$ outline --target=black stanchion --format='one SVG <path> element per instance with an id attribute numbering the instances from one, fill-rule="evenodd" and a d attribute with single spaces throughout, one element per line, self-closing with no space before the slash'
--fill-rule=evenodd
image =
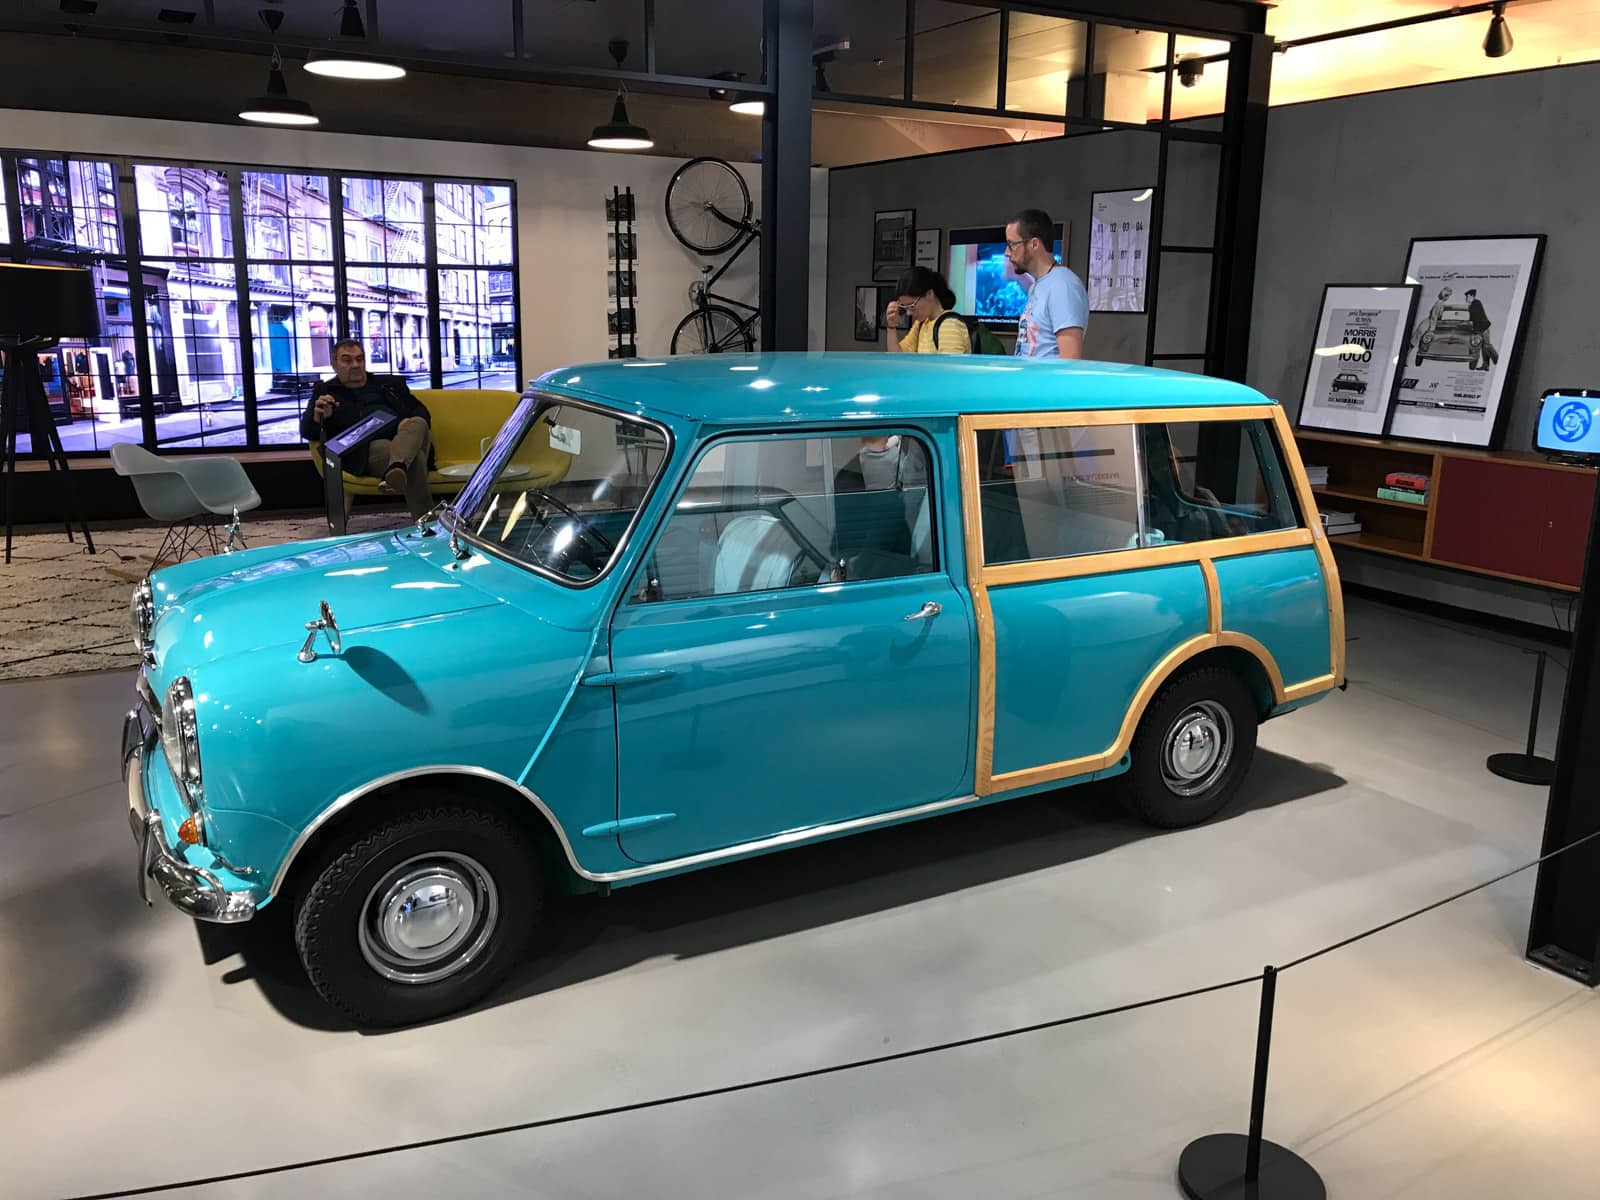
<path id="1" fill-rule="evenodd" d="M 1489 756 L 1486 761 L 1487 770 L 1499 777 L 1521 783 L 1539 786 L 1550 786 L 1554 777 L 1554 760 L 1534 754 L 1535 750 L 1547 652 L 1538 650 L 1526 753 L 1497 753 Z"/>
<path id="2" fill-rule="evenodd" d="M 1184 1194 L 1192 1200 L 1326 1200 L 1326 1187 L 1314 1168 L 1294 1152 L 1263 1138 L 1264 1116 L 1277 969 L 1267 965 L 1263 974 L 1249 1134 L 1211 1134 L 1188 1144 L 1180 1158 L 1177 1175 Z"/>

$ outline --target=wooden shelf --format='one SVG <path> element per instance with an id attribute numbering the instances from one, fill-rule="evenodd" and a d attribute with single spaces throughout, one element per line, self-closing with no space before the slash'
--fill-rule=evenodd
<path id="1" fill-rule="evenodd" d="M 1373 495 L 1327 487 L 1312 487 L 1313 494 L 1348 501 L 1383 506 L 1426 515 L 1430 503 L 1418 504 L 1391 500 Z"/>
<path id="2" fill-rule="evenodd" d="M 1321 505 L 1358 511 L 1363 530 L 1329 537 L 1330 545 L 1562 591 L 1574 591 L 1580 582 L 1596 485 L 1594 470 L 1550 463 L 1541 455 L 1519 451 L 1496 451 L 1306 430 L 1295 434 L 1304 460 L 1327 468 L 1328 485 L 1311 489 Z M 1377 497 L 1377 493 L 1394 471 L 1429 476 L 1428 502 L 1419 506 Z"/>
<path id="3" fill-rule="evenodd" d="M 1423 546 L 1421 542 L 1386 536 L 1366 531 L 1357 533 L 1331 536 L 1327 539 L 1332 546 L 1356 549 L 1418 561 L 1428 561 L 1423 553 Z"/>

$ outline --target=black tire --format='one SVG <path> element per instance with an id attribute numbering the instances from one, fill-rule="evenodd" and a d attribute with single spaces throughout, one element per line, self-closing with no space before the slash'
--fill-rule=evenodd
<path id="1" fill-rule="evenodd" d="M 491 991 L 524 953 L 543 904 L 544 881 L 534 845 L 504 818 L 478 808 L 442 801 L 418 804 L 348 836 L 327 851 L 296 903 L 294 936 L 300 959 L 315 989 L 330 1004 L 364 1027 L 386 1027 L 431 1020 L 467 1007 Z M 367 918 L 390 911 L 393 926 L 429 909 L 412 904 L 423 892 L 440 895 L 430 884 L 459 875 L 460 892 L 445 884 L 451 916 L 470 898 L 472 910 L 451 935 L 461 942 L 432 964 L 403 960 L 394 948 L 404 939 Z M 443 942 L 411 952 L 432 954 Z M 430 934 L 440 927 L 436 922 L 422 930 Z"/>
<path id="2" fill-rule="evenodd" d="M 671 177 L 665 193 L 666 217 L 672 233 L 685 247 L 704 255 L 714 255 L 730 249 L 744 233 L 753 210 L 748 187 L 739 172 L 725 160 L 709 157 L 697 157 L 680 166 Z"/>
<path id="3" fill-rule="evenodd" d="M 749 325 L 734 311 L 725 307 L 711 305 L 691 311 L 681 320 L 672 334 L 670 351 L 673 355 L 690 354 L 750 352 L 754 349 L 754 339 Z"/>
<path id="4" fill-rule="evenodd" d="M 1252 695 L 1243 680 L 1231 670 L 1216 667 L 1194 669 L 1167 683 L 1145 711 L 1130 747 L 1131 766 L 1122 778 L 1122 797 L 1132 813 L 1148 823 L 1163 828 L 1179 828 L 1199 824 L 1218 814 L 1230 801 L 1248 771 L 1255 750 L 1259 717 Z M 1207 761 L 1205 737 L 1217 737 L 1219 763 Z M 1186 730 L 1191 739 L 1179 745 Z"/>

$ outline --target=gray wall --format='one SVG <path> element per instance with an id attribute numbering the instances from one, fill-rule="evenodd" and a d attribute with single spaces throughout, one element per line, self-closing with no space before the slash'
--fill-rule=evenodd
<path id="1" fill-rule="evenodd" d="M 1323 284 L 1401 281 L 1411 237 L 1545 233 L 1548 241 L 1519 360 L 1505 449 L 1529 449 L 1540 392 L 1552 386 L 1600 386 L 1600 362 L 1595 355 L 1593 272 L 1600 263 L 1600 234 L 1593 217 L 1600 178 L 1593 114 L 1600 109 L 1600 64 L 1588 64 L 1377 93 L 1273 109 L 1270 114 L 1248 380 L 1297 412 Z"/>
<path id="2" fill-rule="evenodd" d="M 1540 392 L 1552 386 L 1600 386 L 1600 359 L 1595 352 L 1593 277 L 1600 260 L 1600 233 L 1593 216 L 1600 175 L 1593 115 L 1600 107 L 1600 64 L 1587 64 L 1378 93 L 1273 109 L 1270 114 L 1248 381 L 1296 414 L 1323 285 L 1330 282 L 1371 283 L 1401 280 L 1411 237 L 1546 233 L 1546 251 L 1522 343 L 1504 449 L 1530 449 Z M 1349 550 L 1338 557 L 1345 579 L 1430 600 L 1548 626 L 1554 624 L 1549 591 Z"/>
<path id="3" fill-rule="evenodd" d="M 1155 134 L 1115 131 L 832 169 L 829 188 L 827 347 L 834 350 L 873 349 L 853 338 L 854 287 L 871 283 L 871 245 L 875 211 L 915 207 L 917 227 L 940 229 L 942 270 L 948 229 L 1004 224 L 1016 210 L 1036 205 L 1068 225 L 1066 262 L 1082 279 L 1087 271 L 1091 192 L 1151 186 L 1156 182 L 1158 146 Z M 1198 146 L 1201 155 L 1172 165 L 1167 221 L 1179 220 L 1181 226 L 1168 232 L 1167 241 L 1211 243 L 1215 185 L 1214 148 Z M 1144 315 L 1092 314 L 1086 334 L 1086 357 L 1107 361 L 1143 362 L 1147 327 Z M 1206 278 L 1198 291 L 1181 277 L 1175 279 L 1160 323 L 1164 346 L 1178 352 L 1204 348 Z M 1210 178 L 1199 183 L 1186 177 L 1198 166 L 1210 172 Z M 1209 258 L 1192 260 L 1208 273 Z M 1182 315 L 1188 316 L 1188 330 L 1175 323 Z M 1192 328 L 1198 299 L 1198 335 Z"/>

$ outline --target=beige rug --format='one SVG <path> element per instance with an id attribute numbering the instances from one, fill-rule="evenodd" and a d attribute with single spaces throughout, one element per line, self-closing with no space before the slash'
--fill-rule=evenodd
<path id="1" fill-rule="evenodd" d="M 134 667 L 136 663 L 127 616 L 130 596 L 137 581 L 144 577 L 166 534 L 164 526 L 92 530 L 97 554 L 89 556 L 80 537 L 69 543 L 63 530 L 20 534 L 14 539 L 10 566 L 0 557 L 0 680 L 43 677 L 69 673 Z M 316 514 L 246 518 L 241 530 L 250 548 L 326 536 L 326 523 Z M 398 527 L 409 522 L 403 508 L 356 512 L 350 519 L 351 533 Z"/>

